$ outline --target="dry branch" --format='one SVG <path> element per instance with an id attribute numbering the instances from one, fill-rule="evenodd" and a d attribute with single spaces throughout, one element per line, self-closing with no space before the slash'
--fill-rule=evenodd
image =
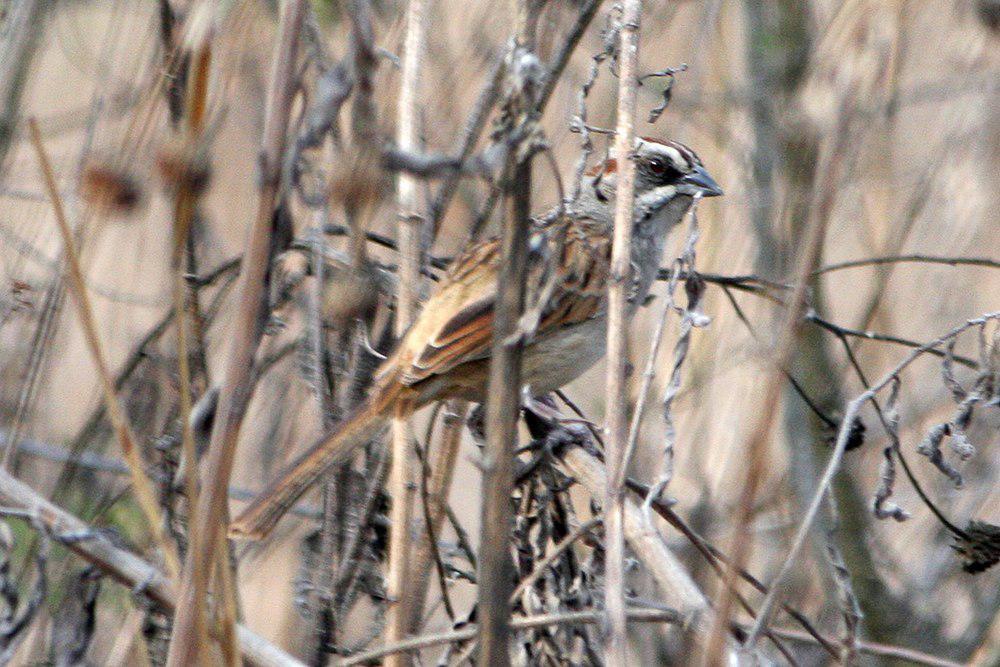
<path id="1" fill-rule="evenodd" d="M 646 569 L 657 583 L 668 605 L 676 609 L 698 634 L 706 635 L 711 625 L 711 613 L 707 599 L 679 560 L 668 547 L 662 536 L 658 532 L 651 530 L 643 519 L 641 509 L 633 502 L 624 499 L 622 503 L 623 520 L 622 525 L 623 537 Z M 601 462 L 582 448 L 574 447 L 566 450 L 562 455 L 562 459 L 571 475 L 582 485 L 593 499 L 601 499 L 605 497 L 607 485 L 607 475 Z"/>
<path id="2" fill-rule="evenodd" d="M 398 644 L 383 647 L 351 657 L 339 663 L 343 667 L 368 663 L 386 655 L 407 651 L 414 651 L 428 647 L 473 639 L 478 631 L 477 626 L 473 625 L 459 630 L 431 635 L 414 637 Z M 579 611 L 538 615 L 511 619 L 510 623 L 511 629 L 518 630 L 543 627 L 562 624 L 598 624 L 602 622 L 604 614 L 598 611 Z M 669 623 L 675 624 L 683 623 L 683 618 L 672 610 L 656 609 L 631 609 L 627 612 L 627 619 L 636 622 Z"/>

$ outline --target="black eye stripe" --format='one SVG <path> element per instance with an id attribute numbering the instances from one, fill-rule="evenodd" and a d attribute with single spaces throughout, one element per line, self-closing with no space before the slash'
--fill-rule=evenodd
<path id="1" fill-rule="evenodd" d="M 682 175 L 682 172 L 674 165 L 673 161 L 663 157 L 655 156 L 647 159 L 647 166 L 649 171 L 658 178 L 667 180 L 676 178 Z"/>

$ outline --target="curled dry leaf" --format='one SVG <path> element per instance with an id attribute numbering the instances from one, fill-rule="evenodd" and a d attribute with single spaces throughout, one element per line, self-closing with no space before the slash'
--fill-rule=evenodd
<path id="1" fill-rule="evenodd" d="M 960 488 L 964 482 L 960 472 L 944 459 L 941 449 L 941 444 L 946 436 L 951 435 L 951 428 L 947 422 L 933 427 L 918 446 L 917 451 L 928 458 L 940 471 L 952 481 L 956 488 Z"/>

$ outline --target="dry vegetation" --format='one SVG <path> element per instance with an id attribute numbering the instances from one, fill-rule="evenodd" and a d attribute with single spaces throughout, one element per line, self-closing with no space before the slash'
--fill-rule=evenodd
<path id="1" fill-rule="evenodd" d="M 0 11 L 0 664 L 410 664 L 720 664 L 729 657 L 794 664 L 1000 664 L 1000 446 L 1000 3 L 995 0 L 646 0 L 638 23 L 620 23 L 639 2 L 392 0 L 71 1 L 6 0 Z M 518 414 L 517 348 L 497 339 L 494 357 L 504 355 L 486 411 L 452 400 L 421 412 L 331 471 L 263 543 L 224 540 L 226 521 L 292 457 L 348 415 L 451 256 L 474 239 L 503 232 L 506 263 L 497 328 L 516 333 L 526 213 L 542 214 L 579 191 L 580 174 L 629 132 L 632 94 L 636 135 L 670 136 L 696 148 L 727 194 L 700 204 L 673 235 L 653 299 L 611 346 L 611 361 Z M 619 49 L 638 34 L 638 60 Z"/>

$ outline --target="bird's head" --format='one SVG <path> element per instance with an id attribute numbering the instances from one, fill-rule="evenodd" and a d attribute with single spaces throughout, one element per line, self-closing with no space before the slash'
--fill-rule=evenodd
<path id="1" fill-rule="evenodd" d="M 637 214 L 647 217 L 662 209 L 673 201 L 686 209 L 691 199 L 697 195 L 704 197 L 720 196 L 724 192 L 705 168 L 695 152 L 679 142 L 650 138 L 637 138 L 632 157 L 636 164 L 635 181 L 635 203 Z M 610 157 L 589 171 L 584 186 L 584 197 L 613 209 L 619 177 L 619 159 Z"/>

